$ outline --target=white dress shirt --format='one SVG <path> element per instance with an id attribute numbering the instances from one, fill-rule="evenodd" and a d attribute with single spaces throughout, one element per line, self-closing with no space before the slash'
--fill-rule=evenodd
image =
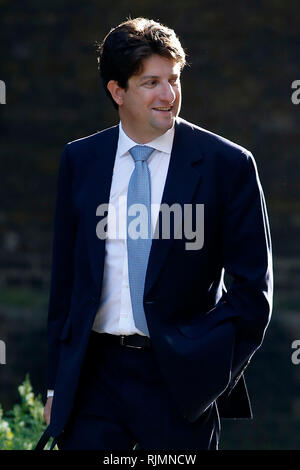
<path id="1" fill-rule="evenodd" d="M 113 172 L 109 203 L 113 208 L 111 225 L 117 220 L 117 226 L 112 232 L 114 237 L 110 237 L 110 208 L 108 212 L 107 237 L 105 243 L 105 257 L 102 293 L 99 308 L 94 320 L 93 331 L 102 332 L 118 335 L 144 334 L 135 327 L 130 296 L 128 273 L 128 264 L 126 234 L 127 191 L 130 178 L 135 166 L 133 159 L 128 150 L 138 144 L 126 135 L 120 121 L 119 126 L 119 138 Z M 154 232 L 168 170 L 174 135 L 174 126 L 166 132 L 146 145 L 155 149 L 147 160 L 151 182 L 151 217 L 152 233 Z M 121 221 L 121 227 L 118 222 Z"/>
<path id="2" fill-rule="evenodd" d="M 135 327 L 130 296 L 128 273 L 128 264 L 126 234 L 127 191 L 130 178 L 135 166 L 134 161 L 128 150 L 138 144 L 126 135 L 120 121 L 119 126 L 119 136 L 113 172 L 109 202 L 109 206 L 114 208 L 113 212 L 108 209 L 107 224 L 107 237 L 105 241 L 105 251 L 104 270 L 102 292 L 98 311 L 97 311 L 92 329 L 99 333 L 103 332 L 116 335 L 124 335 L 139 334 L 145 336 L 142 332 Z M 147 160 L 151 182 L 151 218 L 152 232 L 153 234 L 158 216 L 169 165 L 174 136 L 174 126 L 166 132 L 146 145 L 155 149 Z M 53 390 L 48 390 L 47 397 L 53 396 Z M 115 227 L 114 218 L 117 222 L 117 227 Z M 121 220 L 121 228 L 118 223 Z M 115 235 L 110 237 L 110 233 Z"/>

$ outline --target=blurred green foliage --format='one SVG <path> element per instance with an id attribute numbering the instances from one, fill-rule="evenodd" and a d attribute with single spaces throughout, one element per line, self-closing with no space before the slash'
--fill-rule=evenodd
<path id="1" fill-rule="evenodd" d="M 35 396 L 32 387 L 28 374 L 27 374 L 23 383 L 18 388 L 19 394 L 21 399 L 19 404 L 15 404 L 12 409 L 8 411 L 4 414 L 0 404 L 0 450 L 32 450 L 35 446 L 46 427 L 43 417 L 43 410 L 44 406 L 41 399 L 40 395 Z"/>

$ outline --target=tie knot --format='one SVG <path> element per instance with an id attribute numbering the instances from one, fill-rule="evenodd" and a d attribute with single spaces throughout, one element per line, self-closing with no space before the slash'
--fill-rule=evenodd
<path id="1" fill-rule="evenodd" d="M 148 159 L 155 149 L 151 147 L 142 145 L 136 145 L 129 150 L 129 152 L 133 158 L 135 162 L 140 161 L 145 161 Z"/>

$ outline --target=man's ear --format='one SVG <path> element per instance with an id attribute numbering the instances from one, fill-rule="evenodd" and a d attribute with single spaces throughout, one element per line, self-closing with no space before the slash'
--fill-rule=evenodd
<path id="1" fill-rule="evenodd" d="M 119 86 L 118 82 L 114 80 L 110 80 L 107 85 L 107 88 L 111 94 L 115 102 L 120 106 L 123 104 L 123 97 L 124 89 Z"/>

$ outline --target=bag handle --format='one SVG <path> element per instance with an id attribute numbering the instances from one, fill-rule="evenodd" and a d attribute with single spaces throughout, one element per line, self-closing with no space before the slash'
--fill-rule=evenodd
<path id="1" fill-rule="evenodd" d="M 44 448 L 48 442 L 51 437 L 50 431 L 48 426 L 40 438 L 37 444 L 33 450 L 37 451 L 44 450 Z M 50 450 L 54 450 L 53 449 L 57 442 L 57 437 L 54 437 L 50 447 Z"/>

